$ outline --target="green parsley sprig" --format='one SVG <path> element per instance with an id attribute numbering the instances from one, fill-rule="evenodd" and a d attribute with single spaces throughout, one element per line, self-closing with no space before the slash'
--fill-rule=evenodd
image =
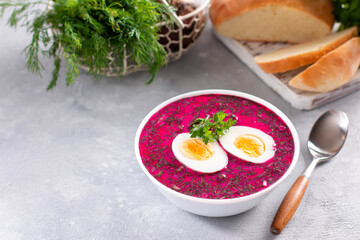
<path id="1" fill-rule="evenodd" d="M 360 0 L 333 0 L 334 6 L 333 14 L 334 14 L 336 21 L 340 22 L 341 23 L 340 30 L 342 30 L 353 26 L 357 26 L 360 31 Z"/>
<path id="2" fill-rule="evenodd" d="M 190 129 L 191 138 L 201 138 L 204 143 L 207 144 L 210 142 L 214 142 L 215 140 L 219 140 L 219 136 L 225 135 L 229 128 L 235 124 L 237 120 L 235 117 L 230 116 L 223 111 L 219 111 L 214 114 L 212 118 L 208 115 L 204 118 L 199 118 L 194 121 L 191 125 L 191 131 Z M 226 121 L 224 120 L 229 117 Z"/>

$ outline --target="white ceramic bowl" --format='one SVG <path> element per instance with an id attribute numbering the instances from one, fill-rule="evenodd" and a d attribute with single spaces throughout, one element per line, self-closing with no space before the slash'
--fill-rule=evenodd
<path id="1" fill-rule="evenodd" d="M 297 132 L 293 125 L 286 115 L 277 108 L 266 101 L 255 96 L 240 92 L 228 90 L 202 90 L 187 93 L 172 98 L 162 103 L 153 109 L 143 120 L 138 128 L 135 138 L 135 151 L 136 157 L 141 168 L 151 181 L 167 199 L 179 207 L 189 212 L 196 214 L 205 216 L 218 217 L 235 215 L 248 210 L 257 205 L 289 175 L 293 169 L 297 161 L 299 154 L 300 146 Z M 205 94 L 221 94 L 241 97 L 258 103 L 268 108 L 278 115 L 286 124 L 290 130 L 292 134 L 294 142 L 294 157 L 288 169 L 283 176 L 270 186 L 256 193 L 242 197 L 227 199 L 209 199 L 194 197 L 177 192 L 167 187 L 158 181 L 149 173 L 144 165 L 140 155 L 139 144 L 140 135 L 147 121 L 158 111 L 170 103 L 181 99 Z"/>

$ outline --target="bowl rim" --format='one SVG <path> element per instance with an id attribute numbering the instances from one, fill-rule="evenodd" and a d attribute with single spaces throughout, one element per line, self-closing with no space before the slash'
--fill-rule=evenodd
<path id="1" fill-rule="evenodd" d="M 287 116 L 280 110 L 272 104 L 263 99 L 250 94 L 238 91 L 222 89 L 209 89 L 205 90 L 201 90 L 193 91 L 181 94 L 164 101 L 151 110 L 145 117 L 140 124 L 136 132 L 134 145 L 135 147 L 135 153 L 138 163 L 145 174 L 156 186 L 168 193 L 182 199 L 200 203 L 215 204 L 228 204 L 244 202 L 251 200 L 264 195 L 270 192 L 274 189 L 289 175 L 296 165 L 300 151 L 300 146 L 298 134 L 294 126 Z M 152 116 L 158 111 L 169 104 L 180 99 L 202 95 L 206 95 L 209 94 L 218 94 L 235 96 L 245 98 L 260 104 L 268 108 L 279 116 L 286 124 L 288 126 L 293 137 L 294 145 L 294 154 L 290 166 L 281 178 L 280 178 L 270 186 L 252 194 L 241 197 L 222 199 L 210 199 L 191 196 L 176 191 L 164 185 L 149 173 L 142 161 L 139 148 L 139 142 L 141 133 L 145 125 Z"/>

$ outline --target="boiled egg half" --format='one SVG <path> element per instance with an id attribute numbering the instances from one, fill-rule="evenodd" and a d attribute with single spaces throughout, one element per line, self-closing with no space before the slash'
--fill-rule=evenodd
<path id="1" fill-rule="evenodd" d="M 234 126 L 229 129 L 228 133 L 223 136 L 219 139 L 221 144 L 224 149 L 233 155 L 243 160 L 255 163 L 263 163 L 269 160 L 274 157 L 276 149 L 275 148 L 275 142 L 271 136 L 258 129 L 244 126 Z"/>
<path id="2" fill-rule="evenodd" d="M 183 164 L 187 167 L 195 171 L 205 173 L 211 173 L 219 171 L 226 167 L 228 163 L 228 157 L 225 151 L 221 147 L 218 142 L 210 142 L 206 145 L 201 139 L 195 138 L 191 138 L 189 133 L 181 133 L 175 137 L 172 143 L 172 150 L 177 160 Z"/>

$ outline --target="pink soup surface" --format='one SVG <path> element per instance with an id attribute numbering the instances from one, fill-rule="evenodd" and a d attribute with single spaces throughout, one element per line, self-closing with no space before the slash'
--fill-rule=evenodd
<path id="1" fill-rule="evenodd" d="M 178 192 L 195 197 L 214 199 L 237 198 L 255 193 L 270 186 L 285 174 L 291 163 L 294 153 L 294 143 L 292 135 L 289 129 L 282 119 L 266 107 L 247 99 L 235 96 L 212 94 L 181 99 L 167 105 L 153 115 L 148 121 L 141 132 L 139 145 L 141 158 L 149 173 L 164 185 Z M 261 164 L 256 164 L 242 160 L 229 154 L 229 163 L 225 169 L 211 174 L 200 173 L 192 170 L 181 164 L 174 156 L 171 145 L 173 140 L 178 134 L 189 131 L 190 122 L 200 117 L 204 118 L 207 114 L 211 116 L 221 110 L 238 117 L 236 125 L 254 127 L 272 136 L 276 144 L 276 152 L 273 158 Z"/>

